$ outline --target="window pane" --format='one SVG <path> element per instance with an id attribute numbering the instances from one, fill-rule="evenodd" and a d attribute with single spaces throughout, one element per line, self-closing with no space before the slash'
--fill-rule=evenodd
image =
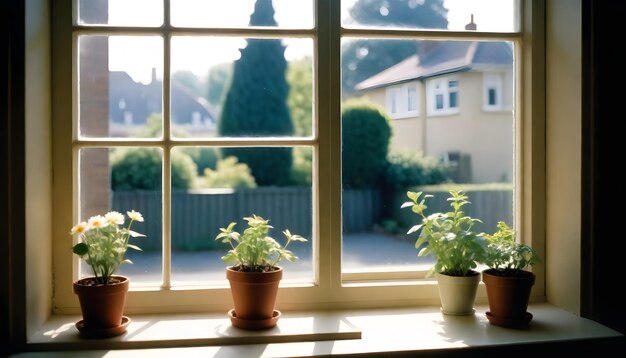
<path id="1" fill-rule="evenodd" d="M 313 41 L 309 39 L 249 39 L 226 37 L 172 37 L 172 129 L 174 137 L 217 137 L 308 136 L 312 134 L 313 101 L 312 68 Z"/>
<path id="2" fill-rule="evenodd" d="M 342 110 L 342 162 L 343 268 L 344 272 L 355 271 L 429 268 L 430 258 L 418 257 L 414 245 L 417 236 L 405 234 L 410 227 L 421 221 L 409 208 L 400 209 L 408 190 L 424 191 L 435 196 L 428 205 L 427 213 L 450 210 L 447 191 L 455 184 L 463 184 L 472 203 L 465 212 L 485 222 L 475 227 L 476 231 L 494 232 L 498 220 L 513 222 L 514 111 L 483 112 L 483 72 L 502 70 L 502 98 L 514 98 L 513 67 L 513 45 L 507 42 L 457 41 L 415 41 L 412 46 L 418 52 L 395 64 L 383 66 L 379 71 L 363 79 L 345 99 Z M 385 102 L 388 89 L 403 81 L 425 90 L 416 91 L 416 103 L 428 103 L 431 109 L 418 107 L 417 114 L 393 122 Z"/>
<path id="3" fill-rule="evenodd" d="M 371 27 L 439 29 L 461 31 L 465 30 L 495 32 L 508 32 L 517 31 L 516 4 L 516 0 L 342 0 L 342 24 L 346 27 Z"/>
<path id="4" fill-rule="evenodd" d="M 310 282 L 313 280 L 312 246 L 312 192 L 311 187 L 312 147 L 276 148 L 237 148 L 187 147 L 173 149 L 172 155 L 172 279 L 179 283 L 202 283 L 225 280 L 224 268 L 231 264 L 223 262 L 221 258 L 230 249 L 230 245 L 214 240 L 216 235 L 231 222 L 237 222 L 236 231 L 242 233 L 246 226 L 245 217 L 255 214 L 267 219 L 274 228 L 269 234 L 282 245 L 286 243 L 282 230 L 289 229 L 292 234 L 299 234 L 307 239 L 307 243 L 295 242 L 288 247 L 300 258 L 294 263 L 283 261 L 279 265 L 289 266 L 284 278 Z"/>
<path id="5" fill-rule="evenodd" d="M 451 92 L 449 95 L 449 107 L 452 108 L 457 108 L 458 106 L 458 93 L 456 92 Z"/>
<path id="6" fill-rule="evenodd" d="M 161 131 L 163 51 L 162 38 L 153 36 L 81 36 L 78 43 L 79 51 L 79 67 L 78 92 L 80 108 L 79 117 L 79 136 L 84 137 L 160 137 Z"/>
<path id="7" fill-rule="evenodd" d="M 112 210 L 126 215 L 127 211 L 136 210 L 144 216 L 144 222 L 134 222 L 131 230 L 144 234 L 146 238 L 132 238 L 131 243 L 140 247 L 143 251 L 128 250 L 126 256 L 134 264 L 121 264 L 118 274 L 131 277 L 132 284 L 161 283 L 161 273 L 162 222 L 161 215 L 162 200 L 161 193 L 161 150 L 154 148 L 91 148 L 79 150 L 80 221 L 85 221 L 95 215 L 103 215 Z M 89 267 L 81 261 L 80 270 L 81 275 L 92 275 Z"/>
<path id="8" fill-rule="evenodd" d="M 172 25 L 179 27 L 207 27 L 230 28 L 253 26 L 289 28 L 312 28 L 314 24 L 313 17 L 313 0 L 245 0 L 229 1 L 207 0 L 171 0 L 171 17 Z M 256 17 L 250 18 L 255 10 L 255 3 L 258 9 Z"/>
<path id="9" fill-rule="evenodd" d="M 496 105 L 497 103 L 496 90 L 492 88 L 488 89 L 488 104 L 491 105 Z"/>
<path id="10" fill-rule="evenodd" d="M 159 26 L 163 24 L 163 0 L 135 0 L 131 1 L 123 0 L 110 0 L 106 1 L 100 0 L 78 0 L 78 23 L 82 25 L 103 25 L 126 26 Z M 141 17 L 136 15 L 141 13 Z"/>

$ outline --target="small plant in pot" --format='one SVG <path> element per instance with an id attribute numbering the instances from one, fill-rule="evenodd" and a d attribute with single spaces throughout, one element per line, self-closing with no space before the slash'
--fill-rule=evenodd
<path id="1" fill-rule="evenodd" d="M 116 275 L 119 265 L 132 262 L 124 257 L 128 249 L 142 250 L 137 246 L 129 243 L 130 237 L 146 237 L 130 229 L 134 221 L 143 222 L 142 214 L 133 210 L 126 213 L 130 219 L 126 227 L 123 226 L 125 219 L 123 214 L 112 210 L 104 215 L 96 215 L 72 227 L 70 234 L 77 236 L 79 240 L 72 248 L 74 254 L 78 255 L 91 268 L 93 275 L 81 278 L 73 282 L 73 291 L 78 296 L 83 319 L 76 323 L 76 327 L 84 336 L 101 337 L 107 337 L 119 335 L 125 332 L 130 319 L 123 315 L 124 307 L 129 285 L 128 277 Z"/>
<path id="2" fill-rule="evenodd" d="M 482 272 L 482 279 L 486 288 L 489 306 L 489 310 L 486 314 L 491 324 L 512 328 L 525 328 L 532 319 L 532 314 L 527 311 L 531 289 L 535 281 L 535 274 L 527 270 L 531 266 L 541 261 L 537 252 L 529 246 L 515 241 L 515 231 L 502 221 L 497 224 L 497 231 L 493 234 L 482 234 L 489 241 L 485 251 L 484 264 L 489 267 Z"/>
<path id="3" fill-rule="evenodd" d="M 466 215 L 463 210 L 464 206 L 470 203 L 463 191 L 457 190 L 449 190 L 449 199 L 452 210 L 447 212 L 438 212 L 426 215 L 426 200 L 433 195 L 425 195 L 421 192 L 407 192 L 407 197 L 411 200 L 402 204 L 403 208 L 408 207 L 421 218 L 421 223 L 409 229 L 408 235 L 420 231 L 414 247 L 420 250 L 417 256 L 424 256 L 432 254 L 435 259 L 435 263 L 426 276 L 434 275 L 437 279 L 442 313 L 452 315 L 469 315 L 475 312 L 473 308 L 478 285 L 480 281 L 480 272 L 476 270 L 478 263 L 482 260 L 487 240 L 473 230 L 474 224 L 481 221 Z"/>
<path id="4" fill-rule="evenodd" d="M 235 327 L 254 330 L 271 328 L 276 325 L 281 313 L 274 308 L 279 284 L 283 274 L 283 268 L 278 264 L 284 259 L 290 262 L 295 262 L 298 258 L 293 252 L 287 249 L 292 242 L 307 242 L 301 235 L 293 234 L 288 230 L 283 231 L 286 241 L 283 246 L 269 235 L 269 230 L 273 228 L 267 220 L 255 214 L 243 219 L 247 221 L 247 227 L 242 234 L 234 230 L 236 223 L 232 222 L 225 228 L 220 228 L 220 233 L 214 238 L 228 244 L 232 247 L 221 259 L 234 264 L 226 268 L 226 276 L 229 281 L 234 304 L 234 308 L 229 311 L 231 322 Z"/>

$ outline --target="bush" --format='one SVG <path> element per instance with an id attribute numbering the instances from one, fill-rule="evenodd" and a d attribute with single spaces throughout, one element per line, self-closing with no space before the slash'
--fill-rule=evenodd
<path id="1" fill-rule="evenodd" d="M 183 149 L 183 152 L 189 155 L 197 166 L 197 173 L 199 176 L 203 175 L 206 168 L 215 169 L 217 162 L 220 158 L 220 152 L 218 148 L 210 147 L 188 147 Z"/>
<path id="2" fill-rule="evenodd" d="M 302 147 L 295 147 L 293 153 L 294 159 L 291 174 L 291 185 L 298 186 L 305 186 L 310 187 L 312 183 L 312 151 L 310 148 Z"/>
<path id="3" fill-rule="evenodd" d="M 244 163 L 238 163 L 237 158 L 232 156 L 218 160 L 215 171 L 209 168 L 205 169 L 205 178 L 199 181 L 203 181 L 202 187 L 209 188 L 253 188 L 257 186 L 254 178 L 251 174 L 250 168 Z"/>
<path id="4" fill-rule="evenodd" d="M 385 167 L 386 167 L 388 150 L 391 133 L 390 120 L 383 110 L 371 103 L 358 100 L 352 100 L 345 103 L 342 113 L 342 171 L 344 187 L 355 188 L 366 188 L 376 186 Z"/>
<path id="5" fill-rule="evenodd" d="M 162 179 L 162 157 L 159 149 L 151 148 L 122 148 L 114 150 L 111 156 L 111 188 L 114 190 L 132 190 L 136 189 L 151 190 L 160 190 Z M 192 188 L 197 176 L 196 165 L 188 155 L 180 151 L 173 151 L 171 159 L 172 161 L 172 186 L 175 188 Z"/>
<path id="6" fill-rule="evenodd" d="M 407 188 L 413 186 L 438 184 L 447 181 L 447 168 L 442 162 L 432 157 L 424 156 L 422 152 L 418 152 L 406 150 L 393 150 L 388 156 L 388 163 L 384 172 L 384 182 L 387 187 L 395 189 Z"/>

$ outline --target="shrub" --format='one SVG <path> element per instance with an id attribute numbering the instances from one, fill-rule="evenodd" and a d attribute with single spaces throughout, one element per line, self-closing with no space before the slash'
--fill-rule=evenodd
<path id="1" fill-rule="evenodd" d="M 205 169 L 209 168 L 215 170 L 217 162 L 220 158 L 220 152 L 218 148 L 208 147 L 189 147 L 183 149 L 183 152 L 189 155 L 197 166 L 197 174 L 200 176 L 204 174 Z"/>
<path id="2" fill-rule="evenodd" d="M 121 148 L 113 150 L 111 157 L 111 188 L 114 190 L 131 190 L 135 189 L 154 190 L 160 190 L 162 178 L 162 157 L 159 149 L 151 148 Z M 196 166 L 192 159 L 186 154 L 180 151 L 173 151 L 171 159 L 172 161 L 172 186 L 175 188 L 192 188 L 197 176 Z"/>
<path id="3" fill-rule="evenodd" d="M 237 158 L 232 156 L 218 160 L 215 171 L 209 168 L 205 169 L 205 178 L 202 180 L 203 182 L 202 186 L 208 188 L 253 188 L 257 186 L 254 178 L 251 174 L 250 168 L 244 163 L 238 163 Z"/>
<path id="4" fill-rule="evenodd" d="M 352 100 L 345 103 L 342 113 L 342 164 L 343 186 L 353 188 L 366 188 L 376 186 L 386 165 L 389 143 L 391 135 L 390 119 L 381 108 L 371 103 L 359 100 Z"/>
<path id="5" fill-rule="evenodd" d="M 388 156 L 388 163 L 384 172 L 384 182 L 387 187 L 395 189 L 407 188 L 413 186 L 438 184 L 447 181 L 447 168 L 443 163 L 435 158 L 428 156 L 424 156 L 422 152 L 418 152 L 405 150 L 393 150 Z"/>
<path id="6" fill-rule="evenodd" d="M 293 153 L 294 157 L 291 175 L 291 185 L 298 186 L 311 186 L 312 182 L 312 151 L 310 148 L 302 147 L 295 147 Z"/>

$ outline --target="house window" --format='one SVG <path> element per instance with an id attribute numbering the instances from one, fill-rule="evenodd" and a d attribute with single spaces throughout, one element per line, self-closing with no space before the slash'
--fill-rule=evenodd
<path id="1" fill-rule="evenodd" d="M 418 115 L 418 93 L 416 84 L 407 84 L 403 85 L 395 86 L 386 89 L 387 105 L 387 109 L 391 117 L 395 119 L 401 118 L 414 117 Z"/>
<path id="2" fill-rule="evenodd" d="M 386 209 L 398 209 L 379 194 L 384 168 L 393 161 L 400 169 L 405 153 L 385 152 L 372 185 L 345 185 L 341 149 L 345 134 L 341 129 L 342 100 L 359 96 L 356 84 L 377 72 L 361 73 L 377 50 L 395 55 L 394 45 L 427 51 L 434 33 L 438 43 L 458 41 L 464 46 L 471 42 L 439 19 L 435 25 L 412 27 L 397 32 L 391 23 L 372 26 L 368 21 L 338 16 L 361 2 L 317 0 L 282 1 L 256 0 L 229 5 L 187 1 L 165 0 L 150 10 L 134 8 L 134 2 L 81 0 L 59 4 L 65 17 L 78 16 L 54 33 L 55 56 L 62 59 L 54 87 L 60 89 L 54 107 L 73 109 L 62 126 L 53 126 L 54 142 L 64 149 L 54 153 L 55 176 L 63 172 L 70 180 L 55 183 L 55 198 L 71 201 L 54 210 L 54 222 L 69 228 L 76 222 L 107 210 L 139 210 L 147 220 L 133 228 L 149 236 L 136 244 L 145 250 L 131 254 L 133 263 L 122 267 L 121 273 L 132 277 L 127 312 L 158 312 L 174 310 L 228 311 L 231 303 L 221 257 L 229 249 L 212 240 L 221 228 L 236 220 L 242 228 L 244 215 L 255 213 L 270 219 L 278 240 L 284 227 L 309 239 L 308 244 L 293 248 L 300 259 L 294 264 L 287 263 L 279 303 L 295 308 L 319 307 L 321 302 L 332 302 L 338 306 L 357 301 L 363 306 L 406 300 L 436 301 L 436 288 L 427 281 L 407 286 L 407 279 L 423 279 L 433 260 L 418 257 L 400 217 L 386 217 Z M 386 75 L 414 76 L 410 83 L 395 90 L 376 92 L 382 107 L 396 114 L 418 112 L 423 102 L 429 115 L 460 112 L 459 87 L 463 73 L 442 76 L 432 73 L 427 77 L 404 70 Z M 55 254 L 55 310 L 68 313 L 78 308 L 66 274 L 77 278 L 88 273 L 70 250 Z M 419 128 L 391 131 L 410 148 L 408 163 L 424 148 L 435 158 L 449 148 L 427 147 L 445 142 L 423 141 Z M 509 27 L 482 34 L 485 40 L 521 44 L 522 32 L 512 20 Z M 468 134 L 454 127 L 439 129 L 447 143 L 461 143 Z M 251 18 L 256 6 L 272 4 L 271 19 Z M 69 237 L 55 234 L 55 246 L 66 247 Z M 211 125 L 192 125 L 197 113 Z M 349 173 L 359 181 L 371 173 Z M 247 61 L 256 52 L 258 61 Z M 479 158 L 475 155 L 470 160 L 473 166 Z M 521 13 L 516 7 L 508 16 Z M 486 11 L 485 17 L 499 17 Z"/>
<path id="3" fill-rule="evenodd" d="M 426 79 L 427 94 L 428 114 L 431 115 L 438 115 L 459 113 L 459 80 L 450 77 Z"/>
<path id="4" fill-rule="evenodd" d="M 483 75 L 483 111 L 494 111 L 511 110 L 511 99 L 512 87 L 511 89 L 512 81 L 508 72 L 496 73 L 485 72 Z"/>

